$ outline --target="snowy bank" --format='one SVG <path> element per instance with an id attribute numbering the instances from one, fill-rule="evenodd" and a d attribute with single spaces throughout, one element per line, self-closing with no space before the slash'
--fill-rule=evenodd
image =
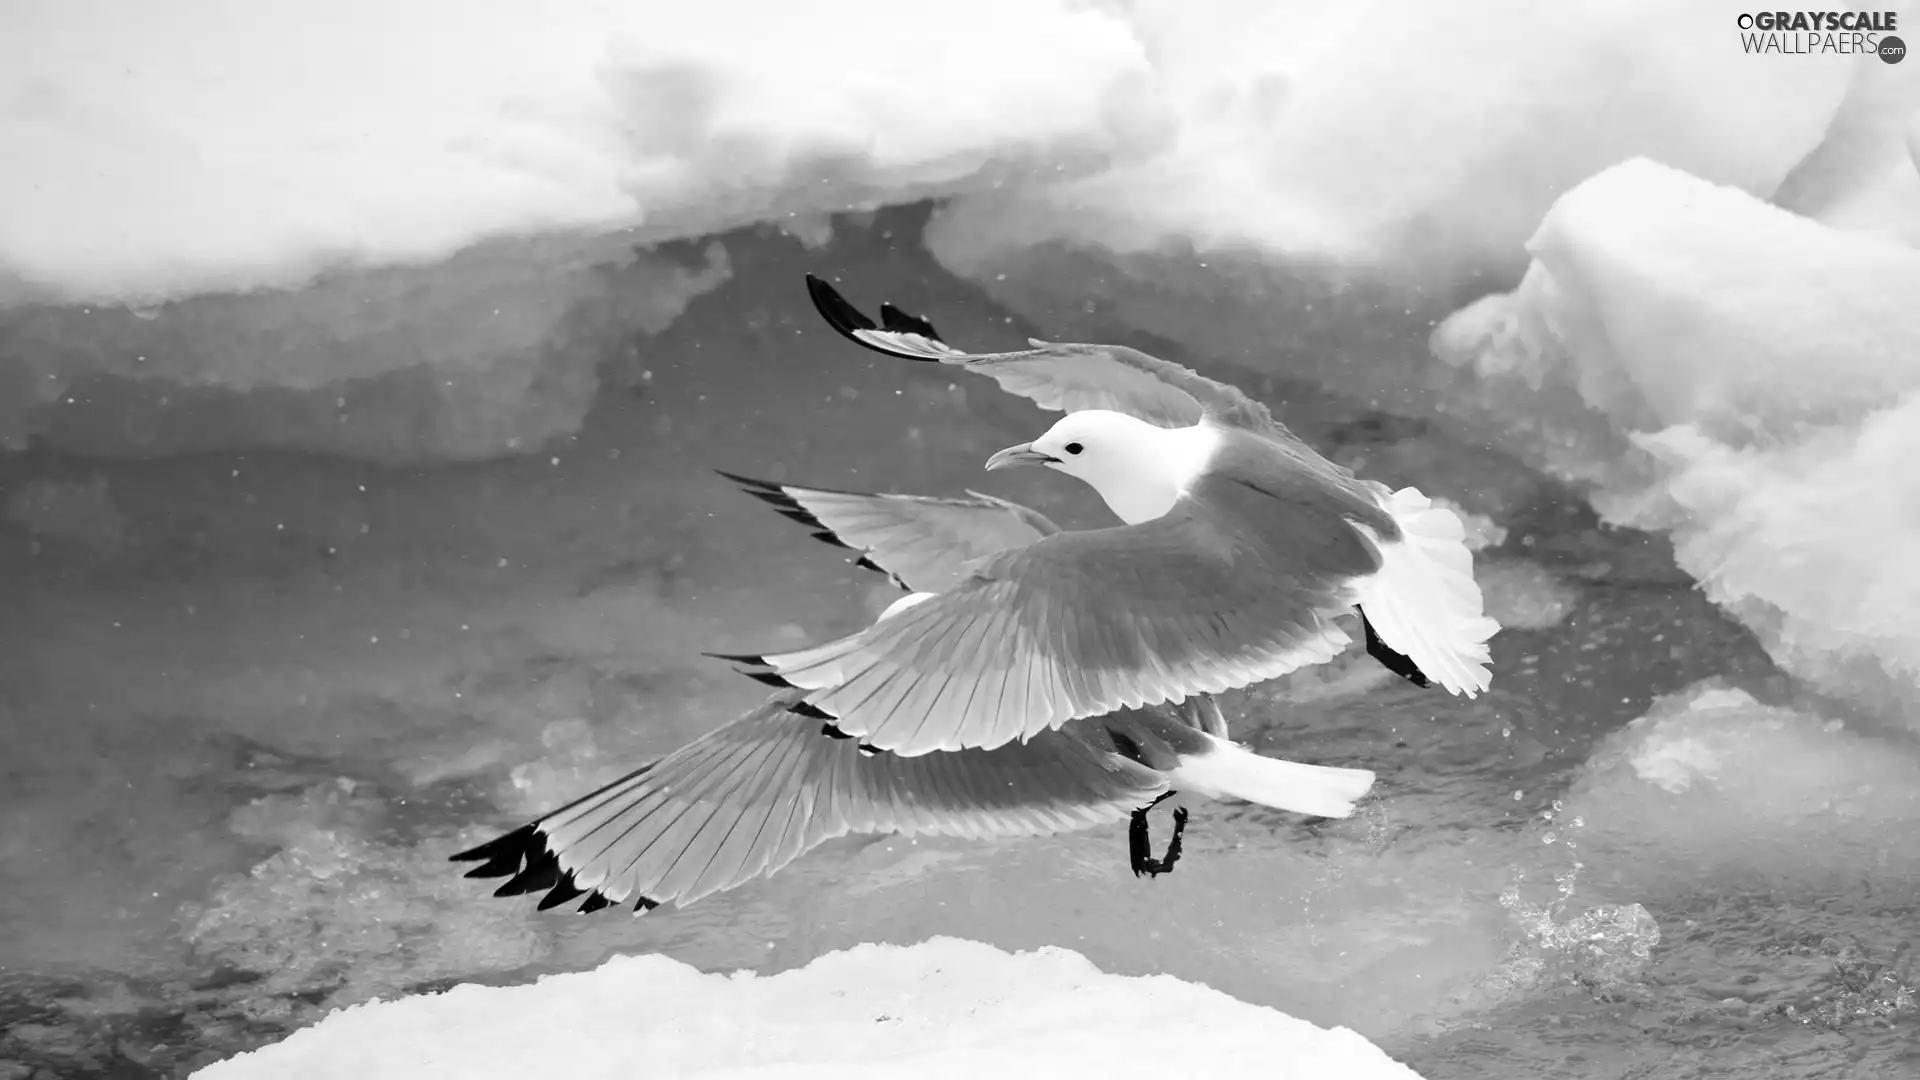
<path id="1" fill-rule="evenodd" d="M 1153 134 L 1147 65 L 1126 23 L 1080 5 L 990 0 L 959 21 L 943 8 L 904 8 L 877 0 L 835 0 L 828 12 L 739 0 L 710 0 L 691 12 L 577 0 L 530 9 L 429 0 L 399 10 L 366 0 L 321 6 L 253 5 L 204 0 L 134 11 L 109 0 L 9 8 L 10 33 L 0 43 L 0 143 L 11 151 L 0 177 L 0 305 L 25 297 L 77 303 L 156 302 L 194 293 L 299 285 L 321 266 L 431 263 L 489 237 L 626 231 L 633 243 L 699 235 L 757 220 L 911 200 L 994 172 L 1003 180 L 1081 159 L 1082 168 Z M 996 57 L 994 77 L 979 79 L 975 58 Z"/>
<path id="2" fill-rule="evenodd" d="M 193 1074 L 206 1080 L 332 1078 L 506 1077 L 557 1071 L 580 1079 L 652 1075 L 683 1077 L 1070 1077 L 1259 1077 L 1265 1080 L 1417 1080 L 1417 1075 L 1347 1028 L 1326 1029 L 1165 975 L 1134 978 L 1103 974 L 1077 953 L 1052 947 L 1015 955 L 976 942 L 939 937 L 912 947 L 865 945 L 821 957 L 804 968 L 772 976 L 708 974 L 660 956 L 620 956 L 592 971 L 553 976 L 519 987 L 458 986 L 445 993 L 347 1008 L 277 1044 L 209 1066 Z"/>
<path id="3" fill-rule="evenodd" d="M 839 0 L 804 10 L 727 0 L 672 11 L 571 0 L 532 13 L 430 0 L 398 14 L 363 0 L 318 9 L 191 0 L 160 12 L 84 0 L 13 7 L 0 52 L 0 337 L 0 448 L 35 438 L 82 453 L 144 455 L 245 447 L 315 450 L 392 461 L 468 459 L 530 451 L 577 431 L 606 355 L 637 350 L 730 272 L 724 246 L 668 257 L 640 248 L 770 222 L 817 246 L 834 235 L 828 213 L 960 196 L 927 242 L 947 265 L 1062 336 L 1145 329 L 1214 357 L 1307 375 L 1405 412 L 1428 412 L 1442 371 L 1408 342 L 1489 275 L 1518 277 L 1522 243 L 1553 199 L 1599 169 L 1641 154 L 1839 224 L 1920 234 L 1920 184 L 1906 155 L 1920 69 L 1863 56 L 1755 56 L 1743 52 L 1728 0 L 1663 3 L 1379 0 L 1365 5 L 1148 0 L 1128 5 L 1000 0 L 967 9 Z M 1370 315 L 1368 362 L 1326 354 L 1358 315 Z"/>
<path id="4" fill-rule="evenodd" d="M 1301 15 L 1304 5 L 1259 8 L 1224 0 L 1208 5 L 1245 38 L 1222 46 L 1179 6 L 1146 5 L 1139 18 L 1179 122 L 1180 140 L 1170 151 L 1084 178 L 959 197 L 930 227 L 926 243 L 943 264 L 1059 338 L 1082 340 L 1143 332 L 1198 359 L 1307 379 L 1399 414 L 1442 417 L 1470 436 L 1529 441 L 1536 402 L 1487 397 L 1470 375 L 1434 362 L 1425 345 L 1432 324 L 1488 290 L 1509 288 L 1527 268 L 1526 241 L 1554 201 L 1590 176 L 1642 155 L 1836 226 L 1920 240 L 1920 184 L 1906 135 L 1920 120 L 1920 67 L 1859 55 L 1767 56 L 1744 53 L 1734 22 L 1740 7 L 1725 2 L 1532 5 L 1504 0 L 1376 3 Z"/>
<path id="5" fill-rule="evenodd" d="M 327 451 L 383 460 L 466 459 L 527 450 L 576 430 L 596 386 L 595 364 L 663 328 L 729 272 L 722 247 L 675 262 L 634 248 L 772 220 L 816 243 L 827 234 L 826 214 L 1092 170 L 1159 145 L 1167 129 L 1140 44 L 1124 21 L 1082 5 L 995 0 L 956 20 L 948 8 L 837 0 L 830 11 L 721 0 L 687 11 L 573 0 L 537 11 L 436 1 L 409 5 L 254 6 L 203 0 L 148 10 L 87 1 L 9 8 L 0 53 L 0 311 L 0 447 L 19 448 L 33 434 L 81 452 L 143 454 L 260 446 Z M 991 79 L 975 66 L 983 54 L 996 58 Z"/>
<path id="6" fill-rule="evenodd" d="M 1913 426 L 1891 408 L 1913 383 L 1915 254 L 1894 240 L 1920 240 L 1920 67 L 1861 55 L 1785 56 L 1746 53 L 1726 0 L 1667 3 L 1382 0 L 1348 10 L 1303 3 L 994 4 L 957 19 L 946 9 L 838 0 L 817 11 L 722 0 L 674 16 L 573 0 L 532 17 L 435 1 L 398 16 L 362 1 L 301 14 L 204 0 L 146 13 L 88 1 L 17 8 L 0 45 L 0 417 L 0 444 L 133 457 L 264 446 L 410 463 L 530 452 L 575 434 L 612 366 L 643 381 L 663 331 L 767 248 L 731 229 L 772 222 L 815 249 L 860 227 L 826 214 L 952 196 L 923 239 L 938 260 L 1060 339 L 1150 333 L 1187 358 L 1305 377 L 1394 412 L 1440 417 L 1565 476 L 1597 484 L 1612 520 L 1675 531 L 1685 564 L 1795 671 L 1830 689 L 1864 677 L 1906 688 L 1920 678 L 1920 632 L 1896 618 L 1920 585 L 1901 577 L 1904 512 L 1864 475 L 1904 456 Z M 1427 344 L 1434 322 L 1526 274 L 1517 292 L 1464 311 Z"/>
<path id="7" fill-rule="evenodd" d="M 1642 158 L 1603 172 L 1557 202 L 1528 246 L 1535 261 L 1517 290 L 1470 305 L 1434 331 L 1432 348 L 1517 406 L 1542 402 L 1531 455 L 1553 471 L 1594 484 L 1596 506 L 1613 522 L 1672 533 L 1678 561 L 1720 603 L 1751 627 L 1783 666 L 1827 691 L 1892 709 L 1920 702 L 1920 627 L 1909 614 L 1920 601 L 1920 578 L 1907 555 L 1920 541 L 1920 480 L 1908 465 L 1920 448 L 1920 251 L 1887 238 L 1831 228 Z"/>
<path id="8" fill-rule="evenodd" d="M 1857 78 L 1886 81 L 1848 56 L 1805 63 L 1745 55 L 1733 21 L 1740 7 L 1722 2 L 1584 0 L 1545 7 L 1522 0 L 1384 0 L 1352 6 L 1212 0 L 1202 4 L 1162 2 L 1141 4 L 1138 17 L 1180 124 L 1181 141 L 1169 152 L 1083 179 L 962 199 L 935 248 L 955 271 L 972 276 L 983 261 L 1054 241 L 1122 256 L 1184 246 L 1202 254 L 1248 248 L 1279 261 L 1306 266 L 1327 264 L 1443 285 L 1478 268 L 1514 266 L 1525 238 L 1556 195 L 1621 158 L 1646 153 L 1710 178 L 1769 196 L 1822 140 Z"/>

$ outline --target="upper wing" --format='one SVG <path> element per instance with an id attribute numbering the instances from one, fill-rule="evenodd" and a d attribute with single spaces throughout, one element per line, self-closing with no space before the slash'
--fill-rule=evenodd
<path id="1" fill-rule="evenodd" d="M 1083 717 L 1250 685 L 1335 656 L 1349 640 L 1333 619 L 1350 609 L 1358 582 L 1379 570 L 1380 555 L 1333 501 L 1282 501 L 1218 474 L 1203 481 L 1167 515 L 1141 524 L 1053 535 L 985 560 L 957 586 L 838 641 L 782 654 L 728 658 L 766 667 L 758 676 L 808 690 L 805 701 L 835 718 L 840 728 L 882 749 L 905 755 L 1006 744 Z"/>
<path id="2" fill-rule="evenodd" d="M 814 537 L 861 552 L 860 563 L 890 574 L 900 586 L 914 592 L 941 592 L 957 582 L 971 562 L 991 554 L 1026 545 L 1060 530 L 1042 514 L 1017 504 L 973 492 L 966 500 L 894 494 L 866 494 L 773 483 L 721 472 L 755 496 L 776 507 L 785 516 L 815 528 Z"/>
<path id="3" fill-rule="evenodd" d="M 632 900 L 640 911 L 671 901 L 681 905 L 775 871 L 824 841 L 851 833 L 935 834 L 979 838 L 1053 834 L 1120 820 L 1167 789 L 1163 775 L 1121 753 L 1105 728 L 1090 724 L 1002 748 L 907 758 L 874 751 L 836 732 L 788 691 L 676 752 L 518 830 L 452 857 L 458 861 L 485 861 L 467 877 L 510 877 L 496 896 L 548 890 L 542 910 L 585 895 L 580 911 Z M 1177 722 L 1159 721 L 1149 729 L 1181 748 Z"/>
<path id="4" fill-rule="evenodd" d="M 1048 343 L 1031 338 L 1032 350 L 969 355 L 913 328 L 915 321 L 931 332 L 931 326 L 888 307 L 887 327 L 878 326 L 825 281 L 809 273 L 806 285 L 818 311 L 835 330 L 860 345 L 892 356 L 954 365 L 992 377 L 1005 391 L 1031 399 L 1042 408 L 1070 412 L 1093 409 L 1119 411 L 1162 427 L 1189 427 L 1208 414 L 1220 422 L 1259 429 L 1277 426 L 1266 408 L 1233 387 L 1205 377 L 1184 366 L 1119 345 Z"/>

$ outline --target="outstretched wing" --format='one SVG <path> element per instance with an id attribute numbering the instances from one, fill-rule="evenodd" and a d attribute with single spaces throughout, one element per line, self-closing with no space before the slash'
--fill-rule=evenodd
<path id="1" fill-rule="evenodd" d="M 961 583 L 841 640 L 782 654 L 723 657 L 762 668 L 754 677 L 805 689 L 805 702 L 834 717 L 841 730 L 902 756 L 1003 745 L 1083 717 L 1247 686 L 1334 657 L 1349 641 L 1334 619 L 1350 610 L 1359 583 L 1380 569 L 1380 554 L 1334 501 L 1280 500 L 1216 474 L 1204 480 L 1167 515 L 1141 524 L 1053 535 L 985 560 Z"/>
<path id="2" fill-rule="evenodd" d="M 631 901 L 640 912 L 670 901 L 679 906 L 775 871 L 826 840 L 853 833 L 930 834 L 977 838 L 1047 835 L 1119 821 L 1166 790 L 1165 777 L 1120 749 L 1105 725 L 1095 721 L 1002 748 L 908 758 L 880 752 L 847 737 L 786 690 L 735 722 L 530 824 L 451 858 L 482 862 L 467 877 L 508 879 L 494 895 L 507 896 L 546 890 L 542 911 L 583 897 L 582 912 Z M 1142 726 L 1181 750 L 1183 725 L 1157 714 L 1120 729 L 1140 742 Z"/>
<path id="3" fill-rule="evenodd" d="M 825 281 L 809 273 L 806 285 L 818 311 L 836 331 L 858 344 L 895 357 L 948 364 L 992 377 L 1003 390 L 1030 399 L 1044 409 L 1072 412 L 1093 408 L 1120 412 L 1162 427 L 1190 427 L 1207 415 L 1224 424 L 1269 431 L 1277 426 L 1266 408 L 1232 386 L 1205 377 L 1188 368 L 1122 345 L 1050 343 L 1031 338 L 1032 350 L 976 355 L 958 351 L 935 337 L 913 329 L 917 322 L 931 332 L 931 325 L 886 306 L 888 326 L 877 325 Z"/>
<path id="4" fill-rule="evenodd" d="M 858 563 L 889 574 L 901 587 L 916 592 L 941 592 L 955 584 L 974 560 L 1024 545 L 1061 530 L 1042 514 L 1015 503 L 972 492 L 964 499 L 892 494 L 868 494 L 776 483 L 720 472 L 753 495 L 778 509 L 784 516 L 813 528 L 815 538 L 860 552 Z"/>

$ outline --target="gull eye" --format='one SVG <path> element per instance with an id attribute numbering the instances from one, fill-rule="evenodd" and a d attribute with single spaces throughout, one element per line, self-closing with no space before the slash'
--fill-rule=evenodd
<path id="1" fill-rule="evenodd" d="M 1084 448 L 1082 444 L 1078 442 L 1069 442 L 1064 448 L 1067 453 L 1071 455 L 1078 455 L 1082 452 Z"/>

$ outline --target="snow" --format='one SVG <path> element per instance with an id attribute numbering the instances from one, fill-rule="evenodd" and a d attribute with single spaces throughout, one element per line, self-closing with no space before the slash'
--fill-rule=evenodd
<path id="1" fill-rule="evenodd" d="M 1920 152 L 1915 151 L 1915 134 L 1920 132 L 1920 67 L 1908 64 L 1855 64 L 1853 81 L 1819 148 L 1797 165 L 1772 198 L 1779 206 L 1841 228 L 1881 232 L 1920 246 Z"/>
<path id="2" fill-rule="evenodd" d="M 1899 713 L 1920 699 L 1920 630 L 1906 614 L 1920 601 L 1920 579 L 1904 554 L 1920 541 L 1920 483 L 1904 465 L 1920 447 L 1920 407 L 1920 251 L 1880 235 L 1834 229 L 1646 159 L 1635 159 L 1593 177 L 1557 202 L 1528 246 L 1535 260 L 1517 290 L 1471 304 L 1434 331 L 1435 353 L 1475 372 L 1488 384 L 1562 393 L 1564 438 L 1548 433 L 1539 455 L 1550 468 L 1596 483 L 1595 503 L 1613 522 L 1672 532 L 1678 561 L 1712 597 L 1755 630 L 1780 664 L 1825 691 Z"/>
<path id="3" fill-rule="evenodd" d="M 1819 1066 L 1776 1058 L 1774 1019 L 1866 1013 L 1911 1025 L 1913 977 L 1862 960 L 1911 937 L 1914 887 L 1920 632 L 1915 623 L 1920 391 L 1920 63 L 1739 53 L 1732 1 L 1603 3 L 997 0 L 967 8 L 840 0 L 805 8 L 758 3 L 387 6 L 0 0 L 0 627 L 0 723 L 13 747 L 0 788 L 0 967 L 0 1066 L 102 1074 L 146 1054 L 156 1071 L 286 1037 L 222 1072 L 282 1075 L 390 1029 L 433 1030 L 432 1047 L 494 1065 L 554 1041 L 671 1061 L 675 1023 L 765 1026 L 722 1052 L 813 1055 L 762 1072 L 876 1067 L 814 1059 L 837 1038 L 933 1070 L 1084 1042 L 1080 1066 L 1221 1075 L 1197 1054 L 1270 1041 L 1263 1076 L 1316 1046 L 1390 1067 L 1344 1025 L 1441 1075 L 1553 1075 L 1572 1054 L 1656 1073 L 1697 1049 L 1642 1036 L 1737 1014 L 1710 1042 L 1755 1076 Z M 780 875 L 659 920 L 540 917 L 447 872 L 445 857 L 731 718 L 761 693 L 697 657 L 848 631 L 896 597 L 699 471 L 709 465 L 809 483 L 937 493 L 979 483 L 978 459 L 1035 431 L 1035 411 L 981 383 L 856 353 L 818 324 L 797 284 L 807 270 L 930 316 L 956 344 L 1016 345 L 1023 336 L 1129 341 L 1256 390 L 1311 442 L 1368 476 L 1442 493 L 1468 517 L 1487 600 L 1506 626 L 1488 699 L 1435 705 L 1357 653 L 1244 698 L 1248 737 L 1284 757 L 1377 757 L 1379 802 L 1348 822 L 1308 824 L 1198 807 L 1179 874 L 1136 883 L 1112 831 L 995 847 L 889 839 L 822 848 Z M 558 971 L 540 984 L 365 1003 L 456 980 Z M 1090 525 L 1043 477 L 1011 477 L 1004 493 Z M 1637 1012 L 1590 1005 L 1569 984 L 1633 996 Z M 525 1025 L 549 1006 L 605 1026 Z M 1860 986 L 1822 998 L 1834 968 Z"/>
<path id="4" fill-rule="evenodd" d="M 1371 301 L 1396 304 L 1418 323 L 1485 279 L 1523 266 L 1522 245 L 1552 200 L 1595 172 L 1639 154 L 1850 228 L 1918 235 L 1920 189 L 1905 148 L 1920 98 L 1920 69 L 1863 56 L 1790 57 L 1743 54 L 1728 1 L 1558 4 L 1550 14 L 1523 0 L 1378 0 L 1369 4 L 998 1 L 958 19 L 936 7 L 839 0 L 818 11 L 723 0 L 683 12 L 579 0 L 528 12 L 432 0 L 398 15 L 365 0 L 311 10 L 207 0 L 129 14 L 107 1 L 6 0 L 0 54 L 0 218 L 0 446 L 49 445 L 91 454 L 189 453 L 249 446 L 318 451 L 396 463 L 467 460 L 539 449 L 574 436 L 599 385 L 596 367 L 553 346 L 569 340 L 647 352 L 659 333 L 732 270 L 723 246 L 670 254 L 655 246 L 763 221 L 824 246 L 835 235 L 828 213 L 958 195 L 926 239 L 940 260 L 1017 310 L 1071 323 L 1086 309 L 1230 357 L 1248 354 L 1408 412 L 1432 409 L 1431 362 L 1390 348 L 1358 367 L 1311 349 L 1316 325 Z M 1166 291 L 1225 293 L 1238 321 L 1190 301 L 1162 311 Z M 1316 357 L 1272 356 L 1271 340 L 1302 337 Z M 1389 290 L 1347 294 L 1355 276 Z"/>
<path id="5" fill-rule="evenodd" d="M 427 0 L 399 10 L 368 0 L 299 8 L 206 0 L 133 11 L 109 0 L 54 4 L 7 0 L 0 54 L 0 98 L 13 102 L 0 124 L 8 156 L 0 174 L 0 264 L 17 279 L 7 294 L 86 302 L 154 302 L 191 293 L 301 284 L 318 265 L 433 262 L 485 238 L 626 229 L 634 242 L 696 235 L 779 214 L 844 209 L 872 199 L 962 185 L 984 173 L 1043 169 L 1128 148 L 1153 134 L 1152 100 L 1139 94 L 1148 69 L 1126 24 L 1083 5 L 990 0 L 961 21 L 932 6 L 905 10 L 881 0 L 837 0 L 829 12 L 736 0 L 701 3 L 697 18 L 653 6 L 573 0 L 540 9 Z M 857 59 L 826 80 L 811 75 L 825 61 Z M 978 79 L 974 57 L 995 56 L 996 77 Z M 994 29 L 1017 17 L 1025 34 Z"/>
<path id="6" fill-rule="evenodd" d="M 1788 889 L 1808 887 L 1869 865 L 1881 869 L 1886 887 L 1920 876 L 1920 751 L 1805 708 L 1763 704 L 1750 693 L 1715 680 L 1672 694 L 1599 746 L 1566 797 L 1565 817 L 1583 819 L 1582 841 L 1589 853 L 1632 850 L 1642 876 L 1758 874 Z"/>
<path id="7" fill-rule="evenodd" d="M 557 361 L 551 343 L 585 335 L 609 344 L 656 333 L 727 273 L 723 249 L 680 265 L 632 248 L 770 219 L 817 238 L 824 214 L 1032 178 L 1076 174 L 1158 145 L 1167 133 L 1140 45 L 1124 22 L 1086 5 L 993 0 L 957 21 L 940 8 L 838 0 L 830 12 L 737 0 L 700 4 L 697 17 L 652 6 L 579 0 L 532 9 L 431 0 L 397 11 L 369 0 L 296 8 L 207 0 L 130 11 L 110 0 L 4 0 L 0 6 L 0 306 L 0 446 L 20 448 L 31 435 L 86 453 L 185 453 L 246 445 L 313 450 L 391 461 L 467 459 L 526 450 L 575 433 L 597 384 L 592 363 Z M 980 79 L 974 57 L 995 56 L 995 77 Z"/>
<path id="8" fill-rule="evenodd" d="M 1692 423 L 1739 443 L 1802 426 L 1851 423 L 1920 383 L 1920 362 L 1910 347 L 1920 336 L 1920 309 L 1907 302 L 1920 288 L 1920 250 L 1874 236 L 1835 230 L 1647 158 L 1636 158 L 1592 177 L 1556 203 L 1526 246 L 1534 262 L 1513 298 L 1481 302 L 1494 310 L 1515 312 L 1525 324 L 1512 330 L 1519 338 L 1551 337 L 1565 348 L 1534 355 L 1497 351 L 1480 353 L 1481 374 L 1515 374 L 1538 386 L 1552 376 L 1541 367 L 1567 355 L 1573 369 L 1558 375 L 1578 389 L 1584 405 L 1638 431 Z M 1442 328 L 1440 352 L 1452 352 L 1453 328 Z M 1459 323 L 1478 325 L 1470 313 Z"/>
<path id="9" fill-rule="evenodd" d="M 1168 976 L 1126 977 L 1104 974 L 1079 954 L 1058 947 L 1013 954 L 977 942 L 940 937 L 913 946 L 863 945 L 821 957 L 801 969 L 771 976 L 710 974 L 661 956 L 619 956 L 590 971 L 550 976 L 521 987 L 458 986 L 444 993 L 346 1008 L 272 1046 L 194 1072 L 205 1080 L 357 1076 L 365 1078 L 506 1077 L 555 1068 L 582 1080 L 646 1073 L 679 1077 L 972 1077 L 995 1074 L 1029 1077 L 1202 1075 L 1225 1078 L 1417 1080 L 1416 1074 L 1346 1028 L 1325 1029 Z"/>
<path id="10" fill-rule="evenodd" d="M 1543 7 L 1520 0 L 1387 0 L 1345 7 L 1215 0 L 1196 18 L 1191 3 L 1144 3 L 1139 17 L 1150 38 L 1173 37 L 1153 55 L 1179 111 L 1181 139 L 1173 151 L 1081 181 L 964 198 L 931 243 L 943 262 L 963 276 L 982 276 L 987 264 L 1050 240 L 1123 254 L 1189 244 L 1202 255 L 1250 246 L 1292 265 L 1338 264 L 1445 287 L 1482 268 L 1512 266 L 1520 245 L 1556 196 L 1598 170 L 1637 153 L 1655 156 L 1702 176 L 1769 195 L 1821 141 L 1855 79 L 1879 75 L 1847 58 L 1811 62 L 1743 54 L 1730 3 L 1594 0 Z M 1230 44 L 1201 28 L 1236 26 Z"/>

